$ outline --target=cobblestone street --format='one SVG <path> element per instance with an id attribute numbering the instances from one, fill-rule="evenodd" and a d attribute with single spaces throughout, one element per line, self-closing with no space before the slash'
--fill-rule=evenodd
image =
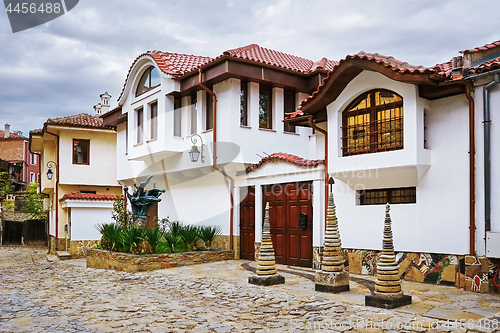
<path id="1" fill-rule="evenodd" d="M 248 285 L 247 280 L 252 273 L 241 266 L 244 261 L 221 262 L 139 273 L 127 273 L 86 268 L 84 259 L 61 261 L 48 258 L 44 248 L 0 247 L 0 332 L 256 332 L 402 332 L 406 331 L 493 332 L 500 309 L 500 297 L 496 295 L 483 295 L 462 291 L 452 287 L 441 287 L 415 283 L 402 285 L 413 297 L 413 304 L 396 310 L 385 310 L 363 306 L 363 297 L 370 291 L 361 284 L 351 282 L 351 292 L 336 295 L 315 292 L 313 282 L 304 277 L 283 273 L 286 278 L 286 285 L 267 287 Z"/>

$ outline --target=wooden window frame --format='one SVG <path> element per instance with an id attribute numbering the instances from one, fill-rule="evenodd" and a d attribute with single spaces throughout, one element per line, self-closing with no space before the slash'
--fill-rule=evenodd
<path id="1" fill-rule="evenodd" d="M 90 165 L 90 140 L 86 139 L 75 139 L 74 137 L 73 141 L 73 145 L 72 164 L 81 165 Z M 76 146 L 75 141 L 78 141 L 78 145 L 81 142 L 86 142 L 87 144 L 87 151 L 86 162 L 78 163 L 80 162 L 75 162 L 75 148 Z"/>
<path id="2" fill-rule="evenodd" d="M 289 114 L 295 112 L 296 110 L 296 96 L 294 92 L 293 91 L 285 90 L 283 95 L 284 107 L 284 118 L 282 119 L 286 119 Z M 296 133 L 296 126 L 292 124 L 288 123 L 284 123 L 284 129 L 283 127 L 284 132 L 291 133 Z M 290 98 L 293 96 L 293 102 L 291 107 L 287 101 L 287 97 Z"/>
<path id="3" fill-rule="evenodd" d="M 149 66 L 145 71 L 138 82 L 135 95 L 136 97 L 149 91 L 159 86 L 160 86 L 161 82 L 156 85 L 152 86 L 151 74 L 153 70 L 159 71 L 153 66 Z M 142 84 L 142 88 L 141 85 L 143 81 L 145 84 L 147 79 L 147 85 Z"/>
<path id="4" fill-rule="evenodd" d="M 384 205 L 388 203 L 391 204 L 412 204 L 416 203 L 416 187 L 406 187 L 402 188 L 394 188 L 376 189 L 364 190 L 359 192 L 359 204 L 363 206 L 368 205 Z M 408 193 L 403 193 L 404 191 L 408 191 Z"/>
<path id="5" fill-rule="evenodd" d="M 213 130 L 214 124 L 213 113 L 214 115 L 213 104 L 213 95 L 205 91 L 206 96 L 205 115 L 205 131 Z M 213 91 L 213 87 L 209 85 L 208 89 L 212 91 Z"/>
<path id="6" fill-rule="evenodd" d="M 404 147 L 404 121 L 403 98 L 398 94 L 392 91 L 384 89 L 375 89 L 359 95 L 342 113 L 342 148 L 343 156 L 347 156 L 403 149 Z M 378 119 L 378 112 L 400 108 L 400 117 L 389 117 L 390 124 L 397 122 L 401 122 L 400 135 L 401 140 L 395 140 L 395 142 L 389 146 L 381 147 L 382 143 L 379 139 L 380 135 L 388 132 L 378 132 L 377 125 L 382 124 L 382 120 Z M 359 124 L 369 124 L 369 139 L 368 148 L 354 150 L 350 150 L 348 142 L 349 138 L 348 129 L 354 126 L 359 126 Z M 377 92 L 382 93 L 387 92 L 397 96 L 402 99 L 396 102 L 378 105 L 375 105 L 375 95 Z M 357 123 L 353 125 L 348 125 L 348 119 L 354 116 L 361 116 L 368 115 L 370 121 L 363 123 Z M 370 96 L 370 106 L 363 109 L 349 111 L 367 96 Z"/>

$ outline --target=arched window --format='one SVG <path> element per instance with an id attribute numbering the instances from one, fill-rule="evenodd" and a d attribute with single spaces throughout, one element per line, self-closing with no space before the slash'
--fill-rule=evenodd
<path id="1" fill-rule="evenodd" d="M 141 78 L 137 87 L 136 93 L 136 97 L 137 96 L 160 85 L 160 78 L 158 70 L 153 66 L 150 66 L 144 73 Z"/>
<path id="2" fill-rule="evenodd" d="M 372 90 L 361 95 L 352 102 L 343 112 L 342 129 L 342 146 L 343 156 L 371 153 L 390 150 L 403 149 L 403 101 L 402 97 L 391 91 L 385 90 Z"/>

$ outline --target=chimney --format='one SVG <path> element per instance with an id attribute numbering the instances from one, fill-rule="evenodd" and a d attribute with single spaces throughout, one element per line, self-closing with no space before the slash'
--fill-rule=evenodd
<path id="1" fill-rule="evenodd" d="M 109 111 L 110 108 L 109 101 L 112 96 L 107 93 L 109 92 L 105 92 L 105 93 L 100 95 L 102 107 L 101 105 L 101 114 L 103 114 Z"/>
<path id="2" fill-rule="evenodd" d="M 457 56 L 452 58 L 452 77 L 454 78 L 458 76 L 463 74 L 463 57 L 461 56 Z"/>
<path id="3" fill-rule="evenodd" d="M 5 124 L 5 127 L 4 138 L 9 138 L 10 136 L 10 126 L 7 122 L 7 124 Z"/>
<path id="4" fill-rule="evenodd" d="M 95 111 L 95 116 L 100 116 L 102 113 L 102 107 L 101 103 L 99 103 L 93 107 Z"/>

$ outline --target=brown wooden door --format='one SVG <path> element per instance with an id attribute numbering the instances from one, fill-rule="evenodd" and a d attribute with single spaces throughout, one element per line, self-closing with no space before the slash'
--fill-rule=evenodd
<path id="1" fill-rule="evenodd" d="M 269 201 L 270 205 L 270 220 L 272 239 L 275 251 L 277 263 L 297 266 L 312 267 L 312 205 L 311 182 L 305 182 L 303 183 L 293 183 L 272 185 L 264 187 L 263 204 L 265 208 L 265 203 Z M 303 215 L 301 224 L 301 214 Z"/>
<path id="2" fill-rule="evenodd" d="M 255 239 L 255 187 L 251 186 L 252 187 L 240 188 L 240 198 L 243 198 L 240 203 L 240 258 L 248 260 L 254 260 L 255 246 L 254 247 Z"/>

